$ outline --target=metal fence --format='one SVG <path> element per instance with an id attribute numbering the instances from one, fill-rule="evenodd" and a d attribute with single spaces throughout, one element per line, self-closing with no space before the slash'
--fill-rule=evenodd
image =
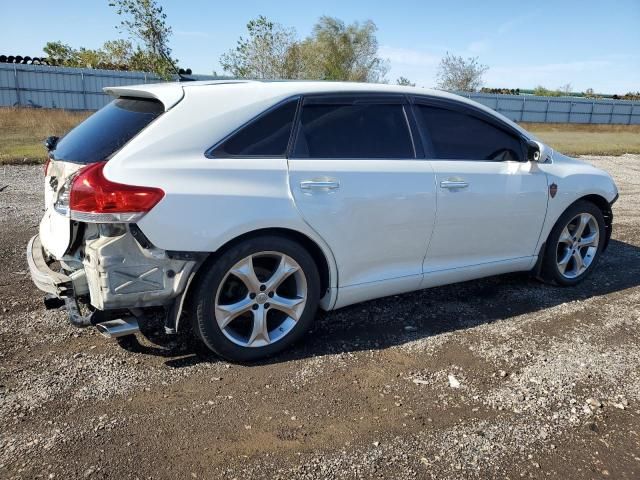
<path id="1" fill-rule="evenodd" d="M 61 108 L 71 110 L 97 110 L 109 102 L 109 96 L 102 92 L 103 87 L 147 83 L 155 83 L 161 81 L 157 76 L 146 73 L 15 64 L 0 64 L 0 106 L 23 106 L 41 108 Z M 591 99 L 575 97 L 541 97 L 529 95 L 511 95 L 476 93 L 464 95 L 493 109 L 518 122 L 609 124 L 640 124 L 640 102 L 608 99 Z M 197 79 L 212 79 L 217 78 L 212 76 L 194 75 Z"/>
<path id="2" fill-rule="evenodd" d="M 70 110 L 96 110 L 107 104 L 110 100 L 109 96 L 102 91 L 103 87 L 161 82 L 160 78 L 150 73 L 58 67 L 35 65 L 9 64 L 0 64 L 0 106 L 20 106 L 40 108 L 60 108 Z M 194 75 L 197 79 L 212 79 L 217 78 L 212 76 Z"/>
<path id="3" fill-rule="evenodd" d="M 640 102 L 633 101 L 606 99 L 594 99 L 575 97 L 545 97 L 529 95 L 513 95 L 472 93 L 463 95 L 487 106 L 518 122 L 555 123 L 610 124 L 619 124 L 636 125 L 640 124 Z"/>

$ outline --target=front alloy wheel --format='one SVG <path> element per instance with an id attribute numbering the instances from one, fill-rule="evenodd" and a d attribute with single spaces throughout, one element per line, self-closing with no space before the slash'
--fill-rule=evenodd
<path id="1" fill-rule="evenodd" d="M 599 207 L 590 202 L 582 200 L 570 206 L 560 217 L 553 228 L 547 240 L 545 253 L 542 262 L 542 279 L 556 284 L 568 286 L 577 284 L 589 275 L 595 266 L 603 247 L 605 235 L 605 226 L 603 214 Z"/>
<path id="2" fill-rule="evenodd" d="M 557 264 L 559 272 L 567 279 L 575 279 L 584 273 L 589 267 L 597 254 L 600 236 L 600 230 L 597 222 L 594 216 L 589 213 L 581 213 L 571 219 L 560 235 L 557 246 Z"/>
<path id="3" fill-rule="evenodd" d="M 300 338 L 310 326 L 314 318 L 319 299 L 320 283 L 317 267 L 312 257 L 302 246 L 288 238 L 266 236 L 247 240 L 222 253 L 206 270 L 200 280 L 194 296 L 195 330 L 208 348 L 227 360 L 244 362 L 256 360 L 279 352 Z"/>

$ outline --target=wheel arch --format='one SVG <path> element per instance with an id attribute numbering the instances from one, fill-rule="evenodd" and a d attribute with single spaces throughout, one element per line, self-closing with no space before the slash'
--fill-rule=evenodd
<path id="1" fill-rule="evenodd" d="M 176 331 L 180 329 L 180 319 L 183 305 L 190 305 L 192 294 L 200 276 L 213 262 L 232 247 L 246 240 L 263 236 L 279 236 L 293 240 L 300 244 L 309 252 L 317 266 L 320 277 L 321 287 L 320 297 L 321 301 L 320 307 L 326 310 L 331 309 L 336 300 L 332 294 L 333 286 L 337 285 L 337 268 L 331 252 L 326 252 L 319 243 L 306 234 L 299 231 L 287 228 L 262 228 L 243 233 L 229 240 L 214 252 L 209 253 L 200 264 L 188 283 L 185 291 L 178 301 L 175 323 Z"/>
<path id="2" fill-rule="evenodd" d="M 566 208 L 569 208 L 576 203 L 580 201 L 587 201 L 594 204 L 602 211 L 605 224 L 605 238 L 602 252 L 606 250 L 610 240 L 612 232 L 613 215 L 611 204 L 603 196 L 596 194 L 589 194 L 581 197 Z"/>
<path id="3" fill-rule="evenodd" d="M 606 251 L 612 232 L 612 225 L 613 217 L 611 203 L 604 197 L 598 194 L 587 194 L 578 198 L 568 205 L 562 211 L 555 220 L 549 232 L 540 245 L 538 252 L 538 257 L 534 266 L 531 271 L 534 276 L 541 279 L 542 264 L 544 255 L 546 251 L 546 247 L 553 228 L 560 218 L 567 210 L 580 201 L 587 201 L 597 206 L 602 211 L 605 223 L 605 238 L 602 252 Z"/>
<path id="4" fill-rule="evenodd" d="M 539 256 L 541 256 L 553 228 L 560 218 L 567 210 L 580 201 L 587 201 L 594 204 L 602 211 L 605 222 L 605 241 L 603 247 L 603 252 L 607 247 L 611 236 L 613 216 L 611 204 L 602 195 L 596 194 L 587 194 L 578 198 L 564 208 L 557 217 L 543 242 L 540 247 Z"/>
<path id="5" fill-rule="evenodd" d="M 317 266 L 321 282 L 321 299 L 332 286 L 332 279 L 332 271 L 327 254 L 317 242 L 306 234 L 293 229 L 276 227 L 278 228 L 263 228 L 247 232 L 235 237 L 224 244 L 215 252 L 211 253 L 206 261 L 215 261 L 216 258 L 230 248 L 246 240 L 262 236 L 281 236 L 295 241 L 300 244 L 309 252 Z"/>

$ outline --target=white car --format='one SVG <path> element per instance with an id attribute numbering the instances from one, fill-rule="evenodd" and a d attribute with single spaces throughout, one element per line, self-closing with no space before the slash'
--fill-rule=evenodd
<path id="1" fill-rule="evenodd" d="M 140 320 L 162 314 L 168 334 L 192 324 L 195 334 L 215 353 L 233 361 L 250 361 L 276 353 L 302 337 L 312 323 L 318 307 L 329 310 L 379 297 L 514 271 L 528 271 L 558 285 L 575 285 L 592 272 L 612 233 L 612 205 L 619 193 L 608 173 L 551 150 L 513 122 L 478 103 L 440 91 L 388 85 L 315 82 L 211 81 L 106 88 L 115 99 L 61 139 L 48 138 L 50 153 L 45 175 L 46 209 L 38 234 L 29 243 L 27 255 L 33 281 L 45 293 L 47 306 L 60 308 L 64 299 L 72 323 L 79 326 L 95 325 L 110 338 L 135 333 Z"/>

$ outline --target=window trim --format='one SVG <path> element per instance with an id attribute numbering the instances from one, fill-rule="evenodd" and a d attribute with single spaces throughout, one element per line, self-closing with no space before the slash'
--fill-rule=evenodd
<path id="1" fill-rule="evenodd" d="M 472 105 L 467 104 L 454 100 L 436 97 L 412 95 L 409 100 L 411 104 L 411 109 L 415 118 L 416 132 L 420 139 L 423 145 L 423 149 L 424 159 L 431 161 L 458 161 L 487 162 L 496 163 L 510 161 L 520 163 L 525 163 L 528 161 L 526 148 L 527 140 L 521 133 L 499 118 Z M 512 136 L 520 143 L 520 152 L 522 160 L 502 160 L 502 161 L 483 159 L 454 159 L 438 158 L 434 156 L 432 152 L 428 152 L 428 146 L 430 142 L 427 141 L 425 128 L 422 128 L 420 114 L 417 110 L 420 105 L 429 106 L 437 108 L 445 109 L 464 114 L 479 119 Z"/>
<path id="2" fill-rule="evenodd" d="M 250 159 L 257 158 L 273 159 L 284 158 L 288 158 L 291 143 L 296 128 L 296 124 L 301 106 L 302 95 L 296 94 L 279 101 L 245 122 L 241 125 L 225 136 L 204 152 L 204 157 L 211 159 L 221 159 L 246 158 Z M 292 126 L 286 148 L 284 154 L 280 155 L 235 155 L 217 151 L 224 143 L 242 130 L 248 127 L 270 113 L 293 100 L 297 100 L 296 108 L 294 114 L 292 122 Z"/>
<path id="3" fill-rule="evenodd" d="M 423 154 L 421 137 L 417 139 L 414 124 L 415 120 L 409 99 L 406 94 L 398 93 L 374 92 L 345 92 L 335 92 L 308 94 L 303 95 L 296 114 L 295 123 L 287 158 L 298 160 L 358 160 L 396 161 L 401 160 L 423 160 L 418 156 Z M 307 104 L 314 105 L 352 105 L 365 104 L 380 105 L 389 104 L 401 106 L 413 153 L 413 157 L 401 158 L 387 158 L 353 157 L 348 158 L 336 157 L 299 157 L 293 155 L 301 126 L 301 118 L 302 110 Z"/>

